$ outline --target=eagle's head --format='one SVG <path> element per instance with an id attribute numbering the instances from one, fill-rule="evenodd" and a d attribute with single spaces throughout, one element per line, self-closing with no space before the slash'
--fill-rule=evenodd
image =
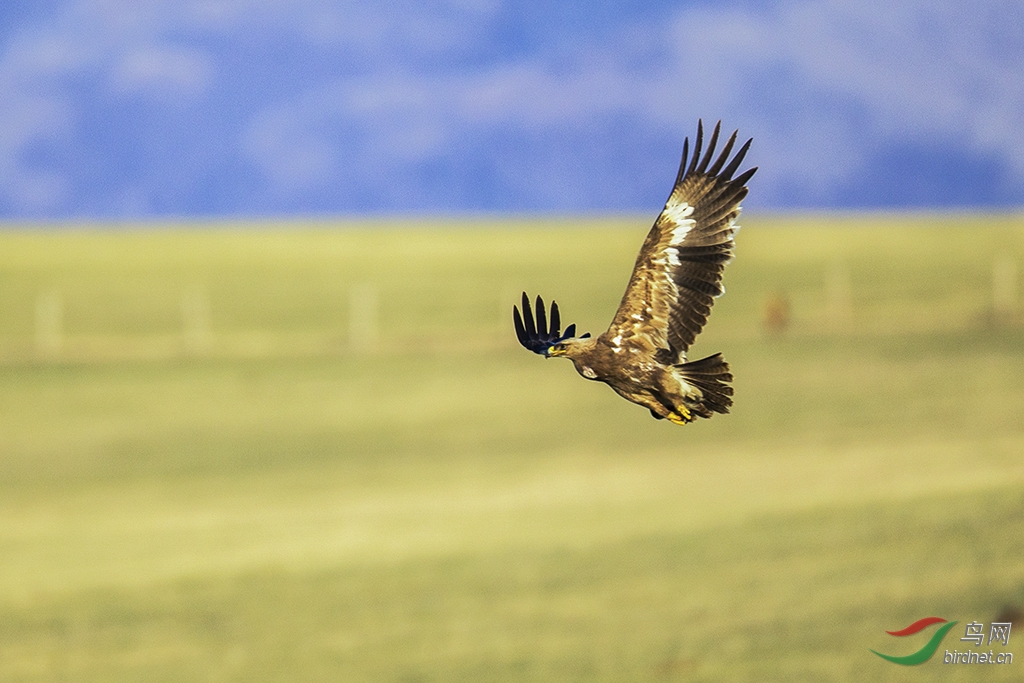
<path id="1" fill-rule="evenodd" d="M 546 357 L 559 357 L 564 356 L 571 359 L 576 357 L 579 353 L 593 345 L 593 341 L 588 333 L 580 337 L 573 337 L 565 338 L 547 348 L 543 353 Z"/>
<path id="2" fill-rule="evenodd" d="M 514 321 L 517 337 L 522 346 L 529 350 L 546 357 L 566 356 L 572 358 L 575 351 L 588 343 L 591 334 L 587 333 L 577 337 L 575 324 L 571 324 L 565 329 L 564 333 L 560 331 L 560 317 L 557 304 L 552 300 L 549 323 L 543 299 L 538 295 L 536 299 L 536 320 L 528 297 L 524 291 L 522 297 L 523 315 L 520 315 L 519 308 L 514 306 Z"/>

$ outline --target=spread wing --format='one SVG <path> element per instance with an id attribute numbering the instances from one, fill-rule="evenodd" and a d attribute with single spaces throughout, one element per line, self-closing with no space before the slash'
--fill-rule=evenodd
<path id="1" fill-rule="evenodd" d="M 740 212 L 740 203 L 747 193 L 746 183 L 757 169 L 752 168 L 733 178 L 751 143 L 750 139 L 729 159 L 738 135 L 734 131 L 718 156 L 714 158 L 721 122 L 715 126 L 706 151 L 702 153 L 703 125 L 699 123 L 692 157 L 688 158 L 689 139 L 684 142 L 682 159 L 674 187 L 663 210 L 649 232 L 637 258 L 627 289 L 609 329 L 604 336 L 617 345 L 632 341 L 653 350 L 660 350 L 660 361 L 667 363 L 679 362 L 704 326 L 715 298 L 724 292 L 721 282 L 724 267 L 732 259 L 737 218 Z"/>

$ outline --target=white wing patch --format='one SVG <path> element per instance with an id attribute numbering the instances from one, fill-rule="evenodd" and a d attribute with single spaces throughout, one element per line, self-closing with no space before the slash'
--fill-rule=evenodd
<path id="1" fill-rule="evenodd" d="M 677 266 L 681 264 L 676 249 L 668 246 L 664 251 L 663 255 L 651 261 L 656 265 L 661 266 Z"/>
<path id="2" fill-rule="evenodd" d="M 676 204 L 667 205 L 664 210 L 663 215 L 677 226 L 671 230 L 670 245 L 678 245 L 682 243 L 689 232 L 697 223 L 689 217 L 694 213 L 694 207 L 685 202 L 680 202 Z"/>

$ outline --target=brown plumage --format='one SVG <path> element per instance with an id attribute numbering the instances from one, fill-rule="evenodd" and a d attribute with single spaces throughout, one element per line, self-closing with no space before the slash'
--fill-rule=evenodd
<path id="1" fill-rule="evenodd" d="M 735 131 L 715 158 L 721 125 L 719 121 L 703 153 L 703 126 L 699 122 L 692 158 L 687 138 L 674 188 L 640 250 L 624 296 L 608 330 L 595 339 L 586 334 L 576 338 L 574 324 L 561 333 L 558 306 L 552 301 L 550 326 L 541 296 L 536 298 L 536 321 L 526 293 L 522 297 L 523 315 L 514 306 L 514 322 L 519 341 L 525 348 L 547 357 L 569 357 L 582 377 L 606 383 L 623 398 L 648 408 L 654 417 L 682 424 L 717 413 L 727 413 L 732 404 L 729 367 L 720 354 L 688 362 L 686 353 L 707 321 L 715 298 L 725 292 L 721 282 L 724 267 L 732 258 L 740 203 L 747 193 L 746 183 L 756 171 L 754 167 L 733 178 L 751 143 L 750 139 L 729 159 L 738 135 Z"/>

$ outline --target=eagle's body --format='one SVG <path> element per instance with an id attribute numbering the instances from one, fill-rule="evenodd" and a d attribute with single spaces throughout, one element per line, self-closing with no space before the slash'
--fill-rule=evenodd
<path id="1" fill-rule="evenodd" d="M 548 357 L 561 356 L 569 357 L 582 377 L 606 383 L 621 396 L 650 410 L 654 417 L 682 424 L 717 413 L 726 413 L 732 403 L 729 367 L 719 354 L 688 363 L 686 353 L 705 324 L 715 298 L 725 292 L 720 283 L 725 264 L 731 261 L 740 203 L 747 193 L 746 183 L 756 168 L 733 178 L 750 144 L 749 139 L 730 161 L 729 157 L 737 137 L 735 132 L 712 164 L 720 126 L 716 126 L 706 152 L 701 154 L 703 131 L 699 124 L 692 160 L 688 158 L 688 139 L 684 145 L 683 157 L 672 193 L 641 248 L 627 288 L 609 329 L 596 338 L 575 337 L 575 325 L 570 325 L 562 336 L 557 305 L 552 301 L 550 329 L 542 298 L 537 297 L 536 324 L 527 295 L 523 295 L 524 320 L 514 308 L 514 318 L 518 339 L 528 349 Z"/>

